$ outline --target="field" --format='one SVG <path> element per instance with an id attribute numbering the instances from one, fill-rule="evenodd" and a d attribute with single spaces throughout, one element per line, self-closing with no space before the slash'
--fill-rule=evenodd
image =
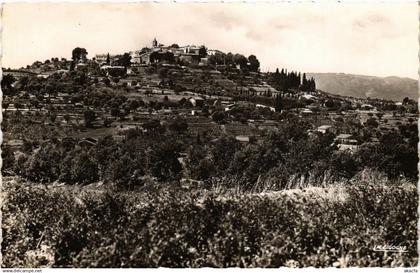
<path id="1" fill-rule="evenodd" d="M 416 266 L 418 262 L 417 247 L 417 189 L 413 184 L 402 182 L 386 183 L 369 179 L 349 182 L 344 185 L 330 185 L 326 187 L 313 187 L 261 193 L 218 192 L 214 189 L 204 189 L 195 185 L 146 185 L 135 191 L 116 191 L 101 185 L 94 184 L 87 186 L 27 183 L 12 176 L 3 180 L 3 216 L 2 233 L 3 267 L 218 267 L 308 267 L 345 267 L 364 266 L 377 267 Z M 384 252 L 374 251 L 374 247 L 383 245 L 405 246 L 407 252 Z"/>

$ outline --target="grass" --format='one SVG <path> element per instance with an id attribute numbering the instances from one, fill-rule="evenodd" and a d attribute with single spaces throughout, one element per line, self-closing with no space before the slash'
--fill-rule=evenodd
<path id="1" fill-rule="evenodd" d="M 385 267 L 416 266 L 418 262 L 417 247 L 417 188 L 411 184 L 405 183 L 386 184 L 360 180 L 341 185 L 322 187 L 309 186 L 302 188 L 275 192 L 271 191 L 249 193 L 233 192 L 216 193 L 212 190 L 203 190 L 199 186 L 187 187 L 172 185 L 150 185 L 138 191 L 117 192 L 103 187 L 59 186 L 47 186 L 7 179 L 3 183 L 3 240 L 2 245 L 3 267 L 222 267 L 305 267 L 309 266 L 324 267 L 380 266 Z M 403 253 L 373 251 L 375 245 L 405 245 L 408 251 Z"/>

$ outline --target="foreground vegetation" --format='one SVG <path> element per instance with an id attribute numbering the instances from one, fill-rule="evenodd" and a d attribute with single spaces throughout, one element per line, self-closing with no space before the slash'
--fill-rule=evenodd
<path id="1" fill-rule="evenodd" d="M 313 266 L 320 267 L 380 266 L 417 266 L 417 190 L 411 183 L 386 183 L 373 180 L 365 176 L 343 186 L 314 187 L 261 194 L 235 194 L 231 192 L 221 193 L 192 186 L 169 186 L 153 184 L 144 186 L 141 191 L 112 191 L 102 186 L 63 186 L 26 183 L 22 181 L 4 181 L 2 240 L 3 267 L 38 267 L 42 266 L 65 267 L 276 267 L 284 266 L 299 267 Z M 405 246 L 408 252 L 379 252 L 372 250 L 379 245 Z"/>

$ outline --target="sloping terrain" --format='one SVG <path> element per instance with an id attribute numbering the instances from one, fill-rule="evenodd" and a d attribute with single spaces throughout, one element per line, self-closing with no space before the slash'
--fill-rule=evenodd
<path id="1" fill-rule="evenodd" d="M 417 99 L 418 95 L 418 85 L 416 80 L 408 78 L 402 78 L 393 76 L 391 77 L 379 77 L 338 73 L 308 73 L 307 76 L 315 78 L 317 88 L 332 94 L 362 98 L 368 98 L 366 97 L 401 101 L 406 97 L 413 99 Z"/>

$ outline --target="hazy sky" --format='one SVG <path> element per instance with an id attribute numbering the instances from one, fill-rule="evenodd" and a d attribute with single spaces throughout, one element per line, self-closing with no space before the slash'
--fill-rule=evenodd
<path id="1" fill-rule="evenodd" d="M 347 4 L 294 3 L 248 4 L 241 3 L 231 4 L 132 3 L 128 4 L 100 3 L 73 3 L 69 4 L 45 3 L 40 4 L 8 3 L 3 6 L 2 25 L 3 29 L 2 42 L 3 57 L 1 66 L 15 68 L 28 65 L 37 60 L 43 61 L 52 57 L 63 57 L 70 58 L 72 49 L 78 46 L 86 48 L 91 58 L 98 53 L 121 53 L 151 45 L 151 41 L 155 37 L 163 44 L 204 44 L 209 48 L 246 55 L 255 54 L 259 58 L 263 71 L 282 67 L 305 72 L 339 72 L 383 76 L 395 75 L 417 78 L 418 64 L 418 7 L 416 2 L 405 3 Z"/>

